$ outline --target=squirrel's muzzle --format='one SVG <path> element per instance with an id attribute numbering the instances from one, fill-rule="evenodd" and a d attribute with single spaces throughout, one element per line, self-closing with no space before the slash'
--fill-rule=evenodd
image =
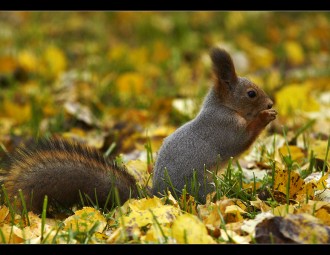
<path id="1" fill-rule="evenodd" d="M 267 108 L 270 109 L 273 107 L 273 101 L 269 98 L 268 97 Z"/>

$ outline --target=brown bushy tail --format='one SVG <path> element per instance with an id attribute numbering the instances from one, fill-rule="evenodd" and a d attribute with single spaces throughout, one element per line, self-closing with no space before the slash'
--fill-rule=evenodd
<path id="1" fill-rule="evenodd" d="M 137 189 L 134 178 L 123 168 L 118 166 L 115 162 L 111 162 L 104 158 L 98 150 L 78 143 L 56 138 L 51 139 L 42 139 L 30 148 L 22 146 L 18 148 L 14 154 L 7 159 L 4 167 L 1 171 L 1 181 L 4 185 L 6 191 L 11 202 L 16 201 L 15 205 L 21 209 L 21 203 L 19 197 L 19 188 L 22 192 L 28 209 L 37 212 L 41 211 L 45 195 L 47 195 L 50 201 L 55 201 L 64 206 L 71 206 L 78 203 L 80 200 L 79 192 L 86 195 L 102 207 L 111 198 L 114 198 L 114 187 L 118 189 L 119 197 L 121 202 L 125 202 L 130 196 L 137 197 Z M 113 199 L 109 203 L 113 202 Z"/>

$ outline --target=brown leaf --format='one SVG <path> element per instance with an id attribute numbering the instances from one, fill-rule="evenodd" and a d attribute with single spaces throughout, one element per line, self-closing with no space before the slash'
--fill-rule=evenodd
<path id="1" fill-rule="evenodd" d="M 291 239 L 293 242 L 303 244 L 321 244 L 330 243 L 330 228 L 322 224 L 320 220 L 308 214 L 288 214 L 280 224 L 279 227 L 280 232 L 287 238 Z"/>
<path id="2" fill-rule="evenodd" d="M 255 233 L 255 239 L 257 243 L 294 243 L 290 239 L 285 237 L 279 230 L 279 226 L 280 222 L 284 219 L 281 217 L 274 217 L 272 218 L 263 220 L 263 221 L 256 226 Z"/>

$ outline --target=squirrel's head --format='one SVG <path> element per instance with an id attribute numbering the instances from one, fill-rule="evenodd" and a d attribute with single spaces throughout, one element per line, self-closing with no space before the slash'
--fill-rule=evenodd
<path id="1" fill-rule="evenodd" d="M 221 103 L 227 107 L 234 110 L 243 117 L 248 120 L 254 118 L 260 111 L 272 108 L 273 102 L 265 92 L 255 84 L 246 78 L 242 78 L 237 76 L 231 56 L 224 50 L 216 47 L 211 49 L 210 55 L 213 65 L 213 69 L 215 80 L 214 88 Z"/>

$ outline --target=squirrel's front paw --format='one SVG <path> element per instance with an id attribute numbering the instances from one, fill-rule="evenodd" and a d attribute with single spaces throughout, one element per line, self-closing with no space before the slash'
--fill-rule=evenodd
<path id="1" fill-rule="evenodd" d="M 264 124 L 266 125 L 273 120 L 276 119 L 277 112 L 275 111 L 277 110 L 271 109 L 266 109 L 268 110 L 264 110 L 259 113 L 259 117 Z"/>

